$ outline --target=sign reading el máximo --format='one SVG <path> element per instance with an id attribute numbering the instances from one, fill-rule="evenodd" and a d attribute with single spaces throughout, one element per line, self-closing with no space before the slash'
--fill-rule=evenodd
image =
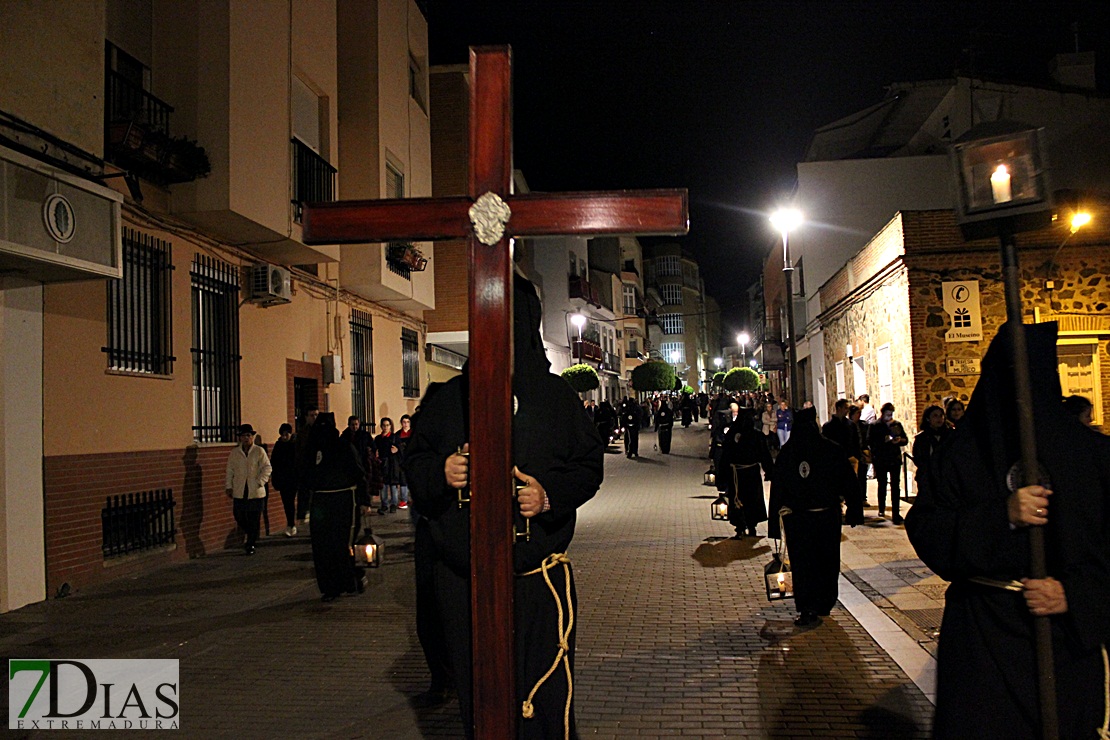
<path id="1" fill-rule="evenodd" d="M 950 317 L 951 327 L 945 334 L 945 342 L 979 341 L 983 339 L 981 319 L 978 281 L 964 281 L 942 282 L 943 307 Z"/>

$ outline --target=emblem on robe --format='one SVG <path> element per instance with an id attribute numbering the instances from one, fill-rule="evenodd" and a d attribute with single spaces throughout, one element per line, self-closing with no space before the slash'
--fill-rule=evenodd
<path id="1" fill-rule="evenodd" d="M 734 436 L 734 442 L 736 443 L 740 443 L 741 433 L 736 433 Z"/>
<path id="2" fill-rule="evenodd" d="M 810 464 L 806 461 L 802 461 L 799 465 L 798 472 L 801 478 L 805 479 L 809 477 L 811 470 Z"/>
<path id="3" fill-rule="evenodd" d="M 480 243 L 490 246 L 497 244 L 504 235 L 505 227 L 511 216 L 511 211 L 509 207 L 496 193 L 486 192 L 470 207 L 468 213 L 476 235 Z"/>

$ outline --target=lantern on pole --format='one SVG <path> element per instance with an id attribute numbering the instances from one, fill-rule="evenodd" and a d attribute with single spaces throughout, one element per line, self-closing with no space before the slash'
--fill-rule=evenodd
<path id="1" fill-rule="evenodd" d="M 711 505 L 711 519 L 723 521 L 727 521 L 728 517 L 728 502 L 724 493 L 721 493 L 715 501 Z"/>
<path id="2" fill-rule="evenodd" d="M 1032 404 L 1031 383 L 1020 290 L 1021 280 L 1014 234 L 1044 228 L 1051 224 L 1052 204 L 1043 149 L 1043 130 L 1014 122 L 992 122 L 976 126 L 955 142 L 950 154 L 955 172 L 958 197 L 957 221 L 966 239 L 975 239 L 997 236 L 1000 240 L 1007 320 L 1005 327 L 1010 330 L 1021 457 L 1020 486 L 1051 483 L 1040 479 Z M 1057 707 L 1051 626 L 1048 616 L 1033 617 L 1038 676 L 1042 739 L 1053 740 L 1058 737 Z M 1031 579 L 1044 579 L 1047 574 L 1047 568 L 1043 527 L 1028 527 Z"/>
<path id="3" fill-rule="evenodd" d="M 371 567 L 380 567 L 384 554 L 384 541 L 378 535 L 370 535 L 365 541 L 355 544 L 353 549 L 356 565 Z"/>

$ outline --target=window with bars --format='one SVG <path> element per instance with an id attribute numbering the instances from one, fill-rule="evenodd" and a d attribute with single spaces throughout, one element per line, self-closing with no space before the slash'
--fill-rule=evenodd
<path id="1" fill-rule="evenodd" d="M 113 370 L 164 375 L 173 373 L 171 281 L 173 268 L 170 243 L 125 227 L 122 234 L 123 278 L 107 282 L 107 345 L 101 349 L 108 355 L 108 367 Z"/>
<path id="2" fill-rule="evenodd" d="M 665 342 L 660 344 L 660 353 L 664 362 L 679 364 L 685 363 L 685 345 L 681 342 Z"/>
<path id="3" fill-rule="evenodd" d="M 682 305 L 682 286 L 677 284 L 670 285 L 664 285 L 660 286 L 662 299 L 664 305 Z"/>
<path id="4" fill-rule="evenodd" d="M 660 316 L 663 332 L 665 334 L 684 334 L 684 318 L 682 314 L 664 314 Z"/>
<path id="5" fill-rule="evenodd" d="M 405 248 L 411 246 L 405 242 L 397 241 L 388 243 L 386 247 L 386 264 L 389 271 L 407 280 L 411 280 L 411 268 L 398 259 L 393 259 L 392 255 L 403 252 Z M 386 167 L 386 198 L 394 198 L 399 199 L 405 197 L 404 175 L 398 168 L 387 162 Z"/>
<path id="6" fill-rule="evenodd" d="M 350 376 L 352 383 L 352 414 L 358 416 L 364 427 L 373 431 L 375 421 L 374 414 L 372 328 L 372 318 L 370 314 L 359 310 L 351 310 L 350 328 L 352 355 Z"/>
<path id="7" fill-rule="evenodd" d="M 239 317 L 238 312 L 239 278 L 238 268 L 228 263 L 203 255 L 196 255 L 190 271 L 191 285 L 193 387 L 193 435 L 198 442 L 235 442 L 240 412 L 240 390 Z"/>
<path id="8" fill-rule="evenodd" d="M 420 393 L 418 335 L 416 331 L 403 327 L 401 336 L 402 346 L 403 382 L 402 392 L 405 397 L 418 398 Z"/>

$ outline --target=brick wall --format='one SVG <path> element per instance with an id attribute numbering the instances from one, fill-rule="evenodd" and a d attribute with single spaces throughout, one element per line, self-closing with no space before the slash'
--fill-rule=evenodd
<path id="1" fill-rule="evenodd" d="M 295 428 L 299 420 L 295 420 L 295 378 L 302 378 L 315 379 L 317 383 L 317 396 L 316 403 L 320 411 L 327 411 L 325 388 L 323 381 L 323 368 L 321 364 L 294 360 L 286 358 L 287 418 Z"/>
<path id="2" fill-rule="evenodd" d="M 52 596 L 64 582 L 75 588 L 142 573 L 170 562 L 193 558 L 241 544 L 224 489 L 226 462 L 232 446 L 223 445 L 172 450 L 44 457 L 45 538 L 47 545 L 47 593 Z M 101 516 L 107 497 L 164 488 L 172 489 L 175 502 L 175 549 L 165 549 L 106 561 L 103 555 Z M 280 528 L 285 524 L 279 497 L 272 495 L 268 501 L 272 526 Z"/>

